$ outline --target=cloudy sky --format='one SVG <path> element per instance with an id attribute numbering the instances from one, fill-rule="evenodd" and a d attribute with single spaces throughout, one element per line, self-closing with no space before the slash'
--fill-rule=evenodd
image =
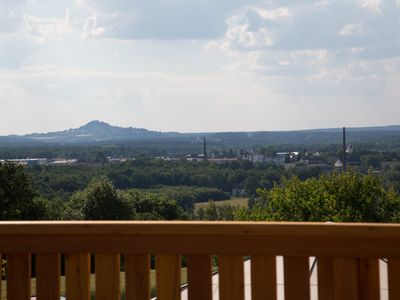
<path id="1" fill-rule="evenodd" d="M 0 134 L 43 132 L 77 127 L 91 120 L 97 119 L 121 126 L 141 127 L 155 130 L 189 132 L 201 131 L 276 130 L 327 127 L 400 124 L 400 0 L 321 0 L 317 1 L 285 0 L 148 0 L 0 0 Z"/>

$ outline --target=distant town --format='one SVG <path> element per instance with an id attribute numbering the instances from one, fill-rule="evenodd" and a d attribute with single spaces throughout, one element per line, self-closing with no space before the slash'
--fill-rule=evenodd
<path id="1" fill-rule="evenodd" d="M 152 159 L 168 161 L 180 161 L 197 162 L 201 163 L 205 162 L 216 164 L 220 164 L 231 163 L 237 161 L 248 161 L 257 164 L 268 164 L 282 167 L 286 169 L 298 167 L 317 167 L 325 171 L 330 171 L 334 169 L 339 169 L 343 168 L 343 161 L 339 158 L 330 164 L 321 158 L 323 152 L 306 152 L 302 154 L 300 151 L 285 152 L 278 152 L 270 154 L 260 153 L 256 151 L 237 150 L 237 151 L 230 150 L 228 155 L 213 150 L 209 155 L 203 153 L 199 154 L 172 154 L 164 156 L 160 156 L 148 157 Z M 47 165 L 54 166 L 77 165 L 87 165 L 87 162 L 82 162 L 76 158 L 24 158 L 22 159 L 0 159 L 0 163 L 5 162 L 12 162 L 24 166 Z M 113 157 L 109 156 L 101 163 L 123 163 L 129 161 L 133 161 L 137 158 L 131 157 Z M 360 161 L 350 161 L 347 163 L 353 167 L 358 167 L 361 163 Z M 350 144 L 345 151 L 350 155 L 353 150 Z M 98 163 L 89 163 L 92 164 L 100 164 Z"/>

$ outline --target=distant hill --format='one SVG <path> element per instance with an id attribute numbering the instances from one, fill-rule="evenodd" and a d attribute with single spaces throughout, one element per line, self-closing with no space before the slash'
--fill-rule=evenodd
<path id="1" fill-rule="evenodd" d="M 102 121 L 94 120 L 78 128 L 55 132 L 41 133 L 37 133 L 19 136 L 15 135 L 5 136 L 0 136 L 0 147 L 9 146 L 30 146 L 53 145 L 93 145 L 105 143 L 138 143 L 160 147 L 173 143 L 200 143 L 205 136 L 211 144 L 223 143 L 226 146 L 246 147 L 254 145 L 306 144 L 337 144 L 341 142 L 342 132 L 342 128 L 317 129 L 293 131 L 268 131 L 246 132 L 217 132 L 189 133 L 167 132 L 151 131 L 143 128 L 123 127 L 113 126 Z M 391 141 L 396 140 L 400 140 L 400 125 L 394 126 L 371 127 L 353 128 L 348 128 L 348 143 L 355 143 L 360 142 L 364 143 L 381 141 L 383 139 Z"/>
<path id="2" fill-rule="evenodd" d="M 0 146 L 6 144 L 22 144 L 31 143 L 36 145 L 43 144 L 86 144 L 92 144 L 110 141 L 144 140 L 150 139 L 169 138 L 180 135 L 176 133 L 165 133 L 139 128 L 134 128 L 130 127 L 126 128 L 111 125 L 102 121 L 94 120 L 78 128 L 55 132 L 41 133 L 36 133 L 20 136 L 13 135 L 0 137 Z"/>

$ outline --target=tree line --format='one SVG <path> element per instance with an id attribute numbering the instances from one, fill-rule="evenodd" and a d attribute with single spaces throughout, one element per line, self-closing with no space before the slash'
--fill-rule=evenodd
<path id="1" fill-rule="evenodd" d="M 194 211 L 192 206 L 196 202 L 210 199 L 219 200 L 228 198 L 229 194 L 215 187 L 187 186 L 176 186 L 150 185 L 150 189 L 138 188 L 120 189 L 106 174 L 94 172 L 94 175 L 83 188 L 74 190 L 66 201 L 60 197 L 46 198 L 36 190 L 31 170 L 11 163 L 2 163 L 0 167 L 0 220 L 36 220 L 40 219 L 63 220 L 159 220 L 188 219 L 211 220 L 256 220 L 301 221 L 366 222 L 398 222 L 400 213 L 400 197 L 395 188 L 386 186 L 381 177 L 375 175 L 371 172 L 364 174 L 353 172 L 322 174 L 302 178 L 295 174 L 280 177 L 269 187 L 263 187 L 257 180 L 252 187 L 257 191 L 249 201 L 249 207 L 240 209 L 227 205 L 216 205 L 212 203 L 202 210 Z M 285 171 L 276 167 L 266 166 L 254 166 L 248 169 L 246 163 L 227 166 L 193 164 L 189 163 L 175 165 L 171 162 L 144 161 L 121 165 L 115 169 L 128 176 L 127 172 L 133 172 L 146 170 L 145 166 L 150 167 L 149 174 L 155 174 L 157 168 L 162 175 L 175 176 L 174 172 L 181 170 L 180 175 L 191 174 L 197 179 L 200 173 L 211 177 L 224 172 L 228 175 L 237 173 L 248 174 L 243 177 L 244 182 L 261 179 L 255 174 L 274 174 L 271 170 L 281 172 L 286 175 Z M 218 181 L 216 177 L 213 185 L 223 184 L 225 179 Z M 205 170 L 216 171 L 207 175 Z"/>

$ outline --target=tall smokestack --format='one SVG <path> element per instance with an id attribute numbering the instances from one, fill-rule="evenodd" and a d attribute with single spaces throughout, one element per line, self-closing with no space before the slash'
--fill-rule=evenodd
<path id="1" fill-rule="evenodd" d="M 206 145 L 206 138 L 204 138 L 203 148 L 204 162 L 208 161 L 207 160 L 207 156 Z"/>
<path id="2" fill-rule="evenodd" d="M 347 147 L 346 142 L 346 127 L 343 127 L 343 171 L 346 172 L 347 170 L 347 164 L 346 151 Z"/>

